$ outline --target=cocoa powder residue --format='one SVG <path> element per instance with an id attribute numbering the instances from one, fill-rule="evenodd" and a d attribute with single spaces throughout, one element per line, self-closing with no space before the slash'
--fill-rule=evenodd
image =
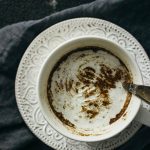
<path id="1" fill-rule="evenodd" d="M 116 88 L 116 82 L 121 81 L 119 80 L 126 82 L 131 82 L 131 78 L 129 72 L 125 66 L 120 60 L 122 66 L 127 70 L 121 69 L 111 68 L 108 66 L 104 64 L 100 64 L 100 74 L 98 74 L 94 68 L 90 66 L 84 67 L 86 68 L 80 68 L 79 66 L 77 74 L 78 81 L 74 81 L 74 79 L 69 79 L 67 78 L 63 84 L 62 79 L 59 84 L 56 80 L 56 93 L 58 93 L 60 89 L 61 90 L 66 90 L 66 92 L 70 92 L 73 91 L 78 94 L 79 87 L 83 90 L 84 90 L 83 95 L 84 96 L 86 100 L 81 107 L 81 112 L 85 113 L 86 117 L 90 119 L 94 118 L 99 114 L 101 110 L 101 106 L 107 108 L 110 104 L 111 106 L 111 102 L 109 98 L 109 90 L 113 88 Z M 61 112 L 57 112 L 53 106 L 52 103 L 53 102 L 51 90 L 51 79 L 54 71 L 58 68 L 59 68 L 59 64 L 66 59 L 70 55 L 69 53 L 67 57 L 67 55 L 59 61 L 59 62 L 54 68 L 49 77 L 47 92 L 48 94 L 48 98 L 52 109 L 55 114 L 62 122 L 70 127 L 76 128 L 75 127 L 75 125 L 65 118 Z M 115 122 L 117 120 L 123 115 L 129 104 L 131 98 L 131 94 L 130 96 L 129 92 L 123 107 L 119 113 L 113 118 L 110 119 L 109 123 L 111 124 Z M 99 93 L 95 99 L 90 99 L 91 96 L 96 95 L 97 91 Z M 89 49 L 94 49 L 95 51 L 99 49 L 100 48 L 93 47 L 89 47 Z M 87 55 L 83 54 L 79 56 L 81 57 L 85 57 Z M 92 89 L 89 87 L 93 87 Z M 83 89 L 87 88 L 86 90 Z M 85 48 L 80 49 L 81 50 Z"/>

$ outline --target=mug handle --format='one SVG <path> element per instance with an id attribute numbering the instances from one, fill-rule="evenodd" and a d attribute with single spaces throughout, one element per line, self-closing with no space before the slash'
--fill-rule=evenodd
<path id="1" fill-rule="evenodd" d="M 146 103 L 147 102 L 142 101 L 142 103 L 138 113 L 136 117 L 135 116 L 135 120 L 145 125 L 150 127 L 150 104 Z"/>

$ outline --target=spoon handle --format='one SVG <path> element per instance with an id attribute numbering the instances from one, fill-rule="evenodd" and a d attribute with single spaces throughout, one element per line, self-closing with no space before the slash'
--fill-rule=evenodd
<path id="1" fill-rule="evenodd" d="M 149 103 L 150 103 L 150 86 L 139 85 L 133 84 L 127 84 L 123 86 L 125 87 L 124 88 L 133 94 L 139 97 L 145 101 Z"/>
<path id="2" fill-rule="evenodd" d="M 137 86 L 136 95 L 143 99 L 147 102 L 150 103 L 150 86 L 146 86 L 141 85 Z"/>

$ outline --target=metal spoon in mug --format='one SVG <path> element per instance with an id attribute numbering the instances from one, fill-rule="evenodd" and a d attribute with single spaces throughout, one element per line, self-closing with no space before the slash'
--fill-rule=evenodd
<path id="1" fill-rule="evenodd" d="M 150 86 L 138 85 L 130 83 L 124 83 L 123 86 L 127 91 L 137 96 L 143 100 L 149 103 L 150 103 Z"/>

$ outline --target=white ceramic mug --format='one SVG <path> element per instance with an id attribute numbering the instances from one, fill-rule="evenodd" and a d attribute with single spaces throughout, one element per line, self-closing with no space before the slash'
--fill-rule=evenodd
<path id="1" fill-rule="evenodd" d="M 43 114 L 46 119 L 53 128 L 60 133 L 65 136 L 72 139 L 80 141 L 91 142 L 104 140 L 109 138 L 117 134 L 123 130 L 128 126 L 138 113 L 140 108 L 141 102 L 141 100 L 137 97 L 133 95 L 132 96 L 131 100 L 126 110 L 126 115 L 124 118 L 123 116 L 118 120 L 116 122 L 105 127 L 105 130 L 98 135 L 94 136 L 83 136 L 75 134 L 69 131 L 63 124 L 56 116 L 53 112 L 49 104 L 47 96 L 47 86 L 48 80 L 50 73 L 54 66 L 60 58 L 69 52 L 79 47 L 92 46 L 102 47 L 108 50 L 122 60 L 122 61 L 126 66 L 131 73 L 133 77 L 133 83 L 138 84 L 143 84 L 141 74 L 137 65 L 135 61 L 129 54 L 126 50 L 123 49 L 119 46 L 106 39 L 102 39 L 98 37 L 92 37 L 84 36 L 86 37 L 82 37 L 78 38 L 65 42 L 58 47 L 53 50 L 49 55 L 47 60 L 45 61 L 43 66 L 40 72 L 38 86 L 38 97 L 40 106 Z M 140 118 L 139 116 L 138 119 Z"/>

